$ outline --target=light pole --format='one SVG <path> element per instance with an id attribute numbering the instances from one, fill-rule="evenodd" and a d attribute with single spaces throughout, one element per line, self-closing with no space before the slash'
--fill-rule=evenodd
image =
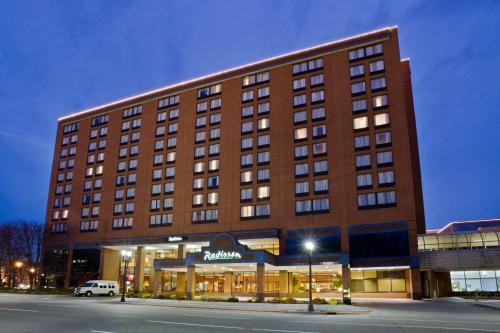
<path id="1" fill-rule="evenodd" d="M 21 261 L 16 261 L 14 265 L 18 272 L 14 271 L 13 277 L 13 283 L 12 288 L 15 288 L 16 284 L 16 274 L 19 274 L 19 280 L 21 277 L 20 271 L 21 273 L 21 268 L 23 264 Z"/>
<path id="2" fill-rule="evenodd" d="M 125 302 L 125 298 L 126 278 L 126 274 L 128 262 L 130 261 L 132 254 L 132 252 L 131 251 L 123 250 L 121 252 L 122 259 L 124 262 L 124 266 L 122 286 L 122 294 L 120 302 Z"/>
<path id="3" fill-rule="evenodd" d="M 314 312 L 314 309 L 312 301 L 312 252 L 314 249 L 315 245 L 312 241 L 308 241 L 305 243 L 305 247 L 308 251 L 309 271 L 309 297 L 308 308 L 308 312 Z"/>
<path id="4" fill-rule="evenodd" d="M 30 283 L 30 290 L 33 294 L 34 289 L 33 286 L 35 279 L 34 280 L 35 275 L 33 274 L 37 271 L 33 267 L 29 269 Z"/>

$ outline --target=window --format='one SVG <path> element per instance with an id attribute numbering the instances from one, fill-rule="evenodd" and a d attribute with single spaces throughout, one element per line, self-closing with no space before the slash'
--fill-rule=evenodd
<path id="1" fill-rule="evenodd" d="M 136 181 L 136 174 L 134 173 L 130 173 L 129 175 L 128 173 L 127 180 L 127 184 L 134 184 Z"/>
<path id="2" fill-rule="evenodd" d="M 113 219 L 112 228 L 115 229 L 125 229 L 132 228 L 133 222 L 133 218 L 131 217 L 128 217 L 124 218 L 115 218 Z"/>
<path id="3" fill-rule="evenodd" d="M 260 217 L 266 217 L 270 216 L 270 205 L 268 204 L 261 204 L 255 206 L 255 216 Z"/>
<path id="4" fill-rule="evenodd" d="M 67 224 L 63 223 L 56 223 L 51 226 L 51 233 L 65 233 L 67 230 Z"/>
<path id="5" fill-rule="evenodd" d="M 195 125 L 197 127 L 202 127 L 206 125 L 206 116 L 200 116 L 196 118 L 196 122 Z"/>
<path id="6" fill-rule="evenodd" d="M 209 161 L 208 162 L 208 170 L 209 172 L 218 171 L 219 169 L 219 164 L 220 164 L 219 160 L 211 160 Z"/>
<path id="7" fill-rule="evenodd" d="M 367 104 L 366 99 L 358 99 L 360 100 L 356 100 L 352 101 L 352 111 L 353 113 L 357 112 L 361 112 L 367 110 Z"/>
<path id="8" fill-rule="evenodd" d="M 242 81 L 242 85 L 245 86 L 247 86 L 264 82 L 269 81 L 269 72 L 265 72 L 257 74 L 251 75 L 250 75 L 243 77 Z"/>
<path id="9" fill-rule="evenodd" d="M 372 207 L 376 206 L 376 197 L 375 193 L 367 193 L 365 194 L 358 194 L 358 207 L 361 208 L 365 208 Z"/>
<path id="10" fill-rule="evenodd" d="M 312 207 L 314 212 L 325 212 L 329 211 L 329 199 L 325 198 L 321 199 L 316 199 L 312 200 Z"/>
<path id="11" fill-rule="evenodd" d="M 296 146 L 294 150 L 294 157 L 297 159 L 307 158 L 308 153 L 307 146 L 308 145 L 303 145 L 301 146 Z"/>
<path id="12" fill-rule="evenodd" d="M 310 77 L 310 84 L 311 86 L 315 86 L 322 85 L 324 82 L 324 78 L 323 74 L 317 74 L 319 75 L 314 75 Z"/>
<path id="13" fill-rule="evenodd" d="M 377 90 L 385 89 L 386 87 L 386 79 L 385 77 L 381 77 L 381 78 L 372 79 L 371 82 L 371 87 L 372 91 Z"/>
<path id="14" fill-rule="evenodd" d="M 270 145 L 270 135 L 266 134 L 267 135 L 261 135 L 257 137 L 257 145 L 259 148 L 264 147 L 266 147 Z"/>
<path id="15" fill-rule="evenodd" d="M 163 203 L 164 209 L 172 209 L 173 207 L 174 202 L 174 198 L 165 198 Z"/>
<path id="16" fill-rule="evenodd" d="M 90 133 L 90 137 L 91 139 L 96 138 L 98 134 L 98 130 L 96 129 L 92 129 Z"/>
<path id="17" fill-rule="evenodd" d="M 356 180 L 357 188 L 368 188 L 372 186 L 372 175 L 368 173 L 369 174 L 359 174 L 356 176 Z"/>
<path id="18" fill-rule="evenodd" d="M 358 64 L 360 65 L 351 66 L 349 70 L 351 79 L 352 78 L 362 76 L 364 75 L 364 65 L 362 64 Z"/>
<path id="19" fill-rule="evenodd" d="M 253 122 L 243 122 L 241 126 L 241 132 L 244 133 L 252 132 L 253 130 Z"/>
<path id="20" fill-rule="evenodd" d="M 115 200 L 119 200 L 123 199 L 124 195 L 124 190 L 122 189 L 119 189 L 115 190 Z"/>
<path id="21" fill-rule="evenodd" d="M 268 97 L 270 94 L 270 88 L 268 87 L 262 87 L 257 90 L 257 95 L 259 99 L 262 98 Z"/>
<path id="22" fill-rule="evenodd" d="M 297 124 L 307 122 L 307 112 L 305 111 L 296 111 L 298 112 L 294 112 L 294 123 Z"/>
<path id="23" fill-rule="evenodd" d="M 353 83 L 351 85 L 351 93 L 352 95 L 361 94 L 365 92 L 366 91 L 365 82 L 363 81 L 359 82 Z"/>
<path id="24" fill-rule="evenodd" d="M 169 120 L 177 119 L 179 115 L 179 109 L 173 109 L 169 111 Z"/>
<path id="25" fill-rule="evenodd" d="M 219 139 L 220 137 L 220 128 L 214 128 L 210 130 L 209 139 L 212 140 Z"/>
<path id="26" fill-rule="evenodd" d="M 366 57 L 382 54 L 383 52 L 383 47 L 381 43 L 377 44 L 349 51 L 349 60 L 351 61 L 359 59 Z"/>
<path id="27" fill-rule="evenodd" d="M 250 218 L 254 216 L 255 214 L 255 207 L 253 206 L 244 206 L 240 208 L 240 217 L 243 218 Z"/>
<path id="28" fill-rule="evenodd" d="M 150 227 L 161 226 L 167 225 L 171 225 L 173 221 L 173 214 L 158 214 L 156 215 L 151 215 L 150 218 Z"/>
<path id="29" fill-rule="evenodd" d="M 389 115 L 388 113 L 384 113 L 380 114 L 376 114 L 374 117 L 374 121 L 375 127 L 381 127 L 386 126 L 390 124 Z"/>
<path id="30" fill-rule="evenodd" d="M 298 195 L 305 195 L 309 193 L 309 184 L 306 180 L 305 182 L 299 182 L 295 183 L 295 194 Z"/>
<path id="31" fill-rule="evenodd" d="M 155 140 L 154 148 L 155 150 L 159 150 L 163 149 L 164 145 L 164 140 L 157 140 L 156 142 Z"/>
<path id="32" fill-rule="evenodd" d="M 311 200 L 300 200 L 295 202 L 295 210 L 296 214 L 301 214 L 311 212 L 312 208 L 311 204 Z"/>
<path id="33" fill-rule="evenodd" d="M 199 131 L 201 132 L 196 132 L 195 135 L 195 142 L 201 142 L 205 141 L 206 137 L 206 132 L 204 131 Z"/>
<path id="34" fill-rule="evenodd" d="M 123 111 L 123 118 L 135 115 L 141 114 L 142 110 L 142 106 L 140 105 L 138 106 L 136 106 L 128 108 L 124 110 Z"/>
<path id="35" fill-rule="evenodd" d="M 131 157 L 133 155 L 137 155 L 138 153 L 139 148 L 138 145 L 133 145 L 135 146 L 131 146 L 130 149 L 130 153 Z"/>
<path id="36" fill-rule="evenodd" d="M 80 232 L 84 232 L 95 231 L 98 229 L 98 221 L 81 221 L 80 224 Z"/>
<path id="37" fill-rule="evenodd" d="M 173 152 L 168 152 L 166 155 L 166 163 L 171 163 L 175 162 L 176 158 L 176 153 L 175 151 Z"/>
<path id="38" fill-rule="evenodd" d="M 318 69 L 323 68 L 323 60 L 322 58 L 318 58 L 309 61 L 296 64 L 293 65 L 293 74 L 296 74 L 308 71 L 310 71 Z"/>
<path id="39" fill-rule="evenodd" d="M 141 119 L 136 119 L 132 120 L 132 128 L 137 128 L 141 126 Z"/>
<path id="40" fill-rule="evenodd" d="M 167 149 L 170 149 L 176 147 L 176 137 L 169 137 L 167 140 Z"/>
<path id="41" fill-rule="evenodd" d="M 192 206 L 199 206 L 203 205 L 203 195 L 201 194 L 195 194 L 197 195 L 193 195 L 192 200 Z"/>
<path id="42" fill-rule="evenodd" d="M 161 122 L 166 120 L 166 112 L 161 112 L 157 113 L 157 122 Z"/>
<path id="43" fill-rule="evenodd" d="M 293 105 L 294 107 L 299 106 L 305 105 L 307 103 L 306 94 L 301 94 L 303 95 L 297 95 L 293 97 Z"/>
<path id="44" fill-rule="evenodd" d="M 167 107 L 178 104 L 180 101 L 180 96 L 178 95 L 174 95 L 176 96 L 171 96 L 163 98 L 158 101 L 158 109 L 164 108 Z"/>
<path id="45" fill-rule="evenodd" d="M 100 136 L 104 136 L 107 135 L 107 129 L 109 128 L 105 127 L 101 127 L 99 130 L 99 134 Z"/>
<path id="46" fill-rule="evenodd" d="M 296 164 L 294 168 L 295 168 L 295 176 L 299 177 L 302 176 L 307 176 L 308 174 L 308 164 L 306 163 L 302 163 L 304 164 Z"/>
<path id="47" fill-rule="evenodd" d="M 98 143 L 98 148 L 100 149 L 104 149 L 106 146 L 106 140 L 100 140 Z"/>
<path id="48" fill-rule="evenodd" d="M 220 152 L 220 145 L 218 144 L 213 144 L 209 146 L 209 156 L 211 156 L 218 155 Z"/>
<path id="49" fill-rule="evenodd" d="M 199 158 L 204 157 L 205 153 L 205 147 L 203 146 L 201 147 L 195 147 L 194 157 L 197 158 Z"/>
<path id="50" fill-rule="evenodd" d="M 204 178 L 195 178 L 193 181 L 193 189 L 197 190 L 202 189 L 203 189 L 204 185 Z"/>
<path id="51" fill-rule="evenodd" d="M 376 133 L 375 136 L 376 145 L 379 146 L 386 146 L 391 144 L 391 133 L 389 132 L 382 132 L 380 133 Z"/>
<path id="52" fill-rule="evenodd" d="M 133 213 L 135 208 L 135 204 L 132 202 L 128 202 L 127 204 L 126 202 L 125 209 L 125 213 Z"/>
<path id="53" fill-rule="evenodd" d="M 311 110 L 312 114 L 312 119 L 313 121 L 317 120 L 321 120 L 326 118 L 325 112 L 325 108 L 324 107 L 320 107 L 318 108 L 314 108 Z"/>
<path id="54" fill-rule="evenodd" d="M 206 101 L 204 102 L 197 103 L 197 107 L 196 110 L 199 114 L 199 112 L 203 112 L 207 110 L 208 103 Z"/>
<path id="55" fill-rule="evenodd" d="M 207 194 L 207 204 L 210 205 L 216 205 L 218 202 L 218 193 L 216 192 L 212 192 Z"/>
<path id="56" fill-rule="evenodd" d="M 169 134 L 173 134 L 177 132 L 178 128 L 178 124 L 176 123 L 172 123 L 168 125 L 168 132 Z M 204 116 L 203 118 L 206 120 L 206 119 Z"/>
<path id="57" fill-rule="evenodd" d="M 164 189 L 164 193 L 169 194 L 174 192 L 174 183 L 172 182 L 167 182 L 166 184 L 165 182 Z"/>
<path id="58" fill-rule="evenodd" d="M 368 117 L 364 116 L 366 117 L 362 117 L 354 118 L 353 121 L 353 126 L 354 130 L 360 130 L 367 129 L 368 127 Z"/>
<path id="59" fill-rule="evenodd" d="M 193 168 L 193 172 L 196 173 L 202 173 L 204 170 L 204 162 L 198 162 L 194 164 Z"/>
<path id="60" fill-rule="evenodd" d="M 253 155 L 251 154 L 241 155 L 241 166 L 243 167 L 247 167 L 252 166 L 253 162 Z"/>
<path id="61" fill-rule="evenodd" d="M 264 102 L 266 103 L 259 103 L 258 106 L 258 112 L 259 116 L 261 114 L 269 113 L 270 111 L 270 103 L 268 102 Z"/>
<path id="62" fill-rule="evenodd" d="M 129 129 L 130 127 L 130 121 L 126 121 L 122 122 L 122 125 L 121 130 L 124 131 Z"/>
<path id="63" fill-rule="evenodd" d="M 253 146 L 253 138 L 249 137 L 251 138 L 245 138 L 241 140 L 241 149 L 243 150 L 247 149 L 251 149 Z"/>
<path id="64" fill-rule="evenodd" d="M 392 152 L 393 151 L 385 151 L 383 152 L 378 152 L 377 155 L 377 165 L 379 166 L 390 165 L 393 163 Z"/>
<path id="65" fill-rule="evenodd" d="M 88 151 L 92 151 L 96 149 L 96 142 L 94 141 L 95 142 L 90 142 L 88 147 Z"/>
<path id="66" fill-rule="evenodd" d="M 218 99 L 212 99 L 211 102 L 211 109 L 214 110 L 212 109 L 217 109 L 221 107 L 221 98 L 216 98 Z"/>
<path id="67" fill-rule="evenodd" d="M 155 165 L 162 164 L 163 162 L 163 155 L 161 154 L 156 154 L 158 155 L 154 155 L 154 157 L 153 164 Z"/>
<path id="68" fill-rule="evenodd" d="M 63 133 L 65 134 L 73 132 L 78 131 L 79 127 L 79 123 L 73 123 L 71 124 L 65 125 L 63 128 Z"/>
<path id="69" fill-rule="evenodd" d="M 269 129 L 270 125 L 270 119 L 268 118 L 261 118 L 260 120 L 259 118 L 257 125 L 258 123 L 258 130 L 264 130 Z"/>
<path id="70" fill-rule="evenodd" d="M 379 206 L 394 205 L 396 202 L 396 195 L 395 191 L 388 191 L 386 192 L 378 192 L 377 195 L 377 203 Z"/>
<path id="71" fill-rule="evenodd" d="M 252 181 L 253 175 L 251 171 L 247 171 L 245 172 L 241 172 L 240 175 L 240 182 L 244 184 L 245 183 L 251 183 Z"/>
<path id="72" fill-rule="evenodd" d="M 270 162 L 270 152 L 268 151 L 264 151 L 266 152 L 259 152 L 257 155 L 257 162 L 259 165 L 266 164 Z"/>
<path id="73" fill-rule="evenodd" d="M 165 170 L 165 178 L 173 178 L 175 175 L 175 167 L 167 167 Z"/>
<path id="74" fill-rule="evenodd" d="M 322 143 L 317 143 L 313 144 L 313 154 L 314 156 L 323 155 L 327 153 L 327 146 L 326 142 L 320 142 Z"/>
<path id="75" fill-rule="evenodd" d="M 270 170 L 268 169 L 261 169 L 257 170 L 257 179 L 259 182 L 268 181 L 270 178 Z"/>
<path id="76" fill-rule="evenodd" d="M 313 126 L 312 131 L 313 129 L 313 138 L 318 138 L 325 137 L 326 135 L 326 125 L 315 125 L 317 126 Z"/>
<path id="77" fill-rule="evenodd" d="M 370 168 L 371 166 L 371 155 L 369 154 L 365 154 L 363 155 L 357 155 L 355 159 L 356 159 L 356 168 Z"/>
<path id="78" fill-rule="evenodd" d="M 392 171 L 385 171 L 383 172 L 379 172 L 378 175 L 378 181 L 379 185 L 384 186 L 393 185 L 395 182 L 394 176 L 394 172 Z"/>
<path id="79" fill-rule="evenodd" d="M 211 176 L 207 178 L 207 187 L 210 188 L 217 188 L 219 185 L 219 176 Z"/>
<path id="80" fill-rule="evenodd" d="M 123 144 L 128 143 L 129 137 L 129 135 L 127 134 L 123 134 L 125 135 L 121 135 L 120 138 L 120 144 Z"/>
<path id="81" fill-rule="evenodd" d="M 221 113 L 217 112 L 210 115 L 210 125 L 219 124 L 221 121 Z"/>
<path id="82" fill-rule="evenodd" d="M 328 192 L 328 179 L 321 179 L 319 180 L 315 180 L 314 183 L 314 190 L 315 194 Z"/>
<path id="83" fill-rule="evenodd" d="M 370 140 L 368 135 L 365 135 L 361 136 L 357 136 L 354 138 L 355 144 L 355 149 L 359 150 L 367 148 L 370 146 Z"/>
<path id="84" fill-rule="evenodd" d="M 217 94 L 221 92 L 222 90 L 222 85 L 220 84 L 216 84 L 208 87 L 202 88 L 198 90 L 198 98 L 203 98 L 208 96 Z"/>
<path id="85" fill-rule="evenodd" d="M 245 189 L 240 189 L 240 201 L 251 201 L 252 199 L 252 188 L 243 188 Z"/>
<path id="86" fill-rule="evenodd" d="M 376 96 L 372 97 L 372 107 L 375 109 L 379 108 L 383 108 L 387 106 L 388 104 L 388 102 L 387 95 L 378 95 L 380 96 Z"/>
<path id="87" fill-rule="evenodd" d="M 244 102 L 253 100 L 253 90 L 248 90 L 250 91 L 246 91 L 242 92 L 242 101 Z"/>
<path id="88" fill-rule="evenodd" d="M 301 78 L 299 79 L 293 80 L 293 90 L 297 90 L 304 89 L 306 86 L 306 80 L 305 78 Z"/>
<path id="89" fill-rule="evenodd" d="M 307 138 L 307 128 L 299 128 L 294 130 L 294 140 L 297 141 L 306 140 Z"/>
<path id="90" fill-rule="evenodd" d="M 253 115 L 253 106 L 246 106 L 242 107 L 241 117 L 242 116 L 243 117 L 248 117 Z"/>
<path id="91" fill-rule="evenodd" d="M 162 178 L 162 169 L 155 169 L 154 171 L 153 169 L 152 178 L 153 180 L 157 180 Z"/>
<path id="92" fill-rule="evenodd" d="M 371 62 L 369 64 L 370 73 L 374 73 L 384 71 L 385 67 L 384 60 L 379 60 Z"/>

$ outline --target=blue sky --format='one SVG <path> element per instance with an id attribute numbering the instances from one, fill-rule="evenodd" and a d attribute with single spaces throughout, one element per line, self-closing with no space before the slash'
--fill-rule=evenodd
<path id="1" fill-rule="evenodd" d="M 427 227 L 437 227 L 451 220 L 493 217 L 500 216 L 500 118 L 499 106 L 500 50 L 500 1 L 262 1 L 40 1 L 4 1 L 0 14 L 0 167 L 0 221 L 17 218 L 44 220 L 57 121 L 59 116 L 172 83 L 274 55 L 390 25 L 399 25 L 401 57 L 410 57 L 420 149 Z"/>

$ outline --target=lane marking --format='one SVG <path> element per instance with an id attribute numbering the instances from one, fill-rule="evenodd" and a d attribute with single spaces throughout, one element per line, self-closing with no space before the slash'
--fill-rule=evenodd
<path id="1" fill-rule="evenodd" d="M 224 319 L 228 319 L 247 320 L 251 320 L 254 318 L 244 317 L 240 317 L 222 316 L 214 316 L 200 315 L 182 314 L 178 314 L 179 316 L 194 317 L 211 318 Z"/>
<path id="2" fill-rule="evenodd" d="M 225 326 L 217 325 L 200 324 L 190 323 L 174 322 L 164 321 L 146 320 L 146 322 L 155 323 L 167 324 L 176 325 L 188 326 L 205 327 L 219 328 L 230 329 L 234 329 L 243 330 L 246 328 L 240 327 Z"/>
<path id="3" fill-rule="evenodd" d="M 70 308 L 83 308 L 80 306 L 65 305 L 53 304 L 43 303 L 39 303 L 38 305 L 43 306 L 61 307 Z"/>
<path id="4" fill-rule="evenodd" d="M 308 331 L 304 331 L 286 330 L 272 329 L 258 328 L 252 328 L 252 331 L 260 331 L 275 332 L 279 332 L 296 333 L 321 333 L 319 332 Z"/>
<path id="5" fill-rule="evenodd" d="M 92 330 L 89 332 L 96 333 L 114 333 L 116 332 L 104 331 L 96 330 Z"/>
<path id="6" fill-rule="evenodd" d="M 0 310 L 12 311 L 29 312 L 39 312 L 35 310 L 21 309 L 9 308 L 5 308 L 1 307 Z"/>
<path id="7" fill-rule="evenodd" d="M 324 322 L 302 321 L 295 321 L 293 322 L 314 323 L 324 324 L 339 325 L 364 326 L 386 327 L 405 328 L 415 328 L 430 329 L 453 330 L 470 331 L 493 332 L 500 332 L 500 330 L 489 329 L 473 328 L 466 328 L 448 327 L 430 326 L 408 325 L 402 325 L 396 324 L 392 325 L 386 324 L 375 324 L 365 323 L 343 322 Z"/>
<path id="8" fill-rule="evenodd" d="M 386 318 L 380 318 L 373 317 L 369 318 L 375 320 L 397 321 L 401 320 L 402 321 L 413 321 L 434 322 L 450 323 L 471 324 L 475 324 L 494 325 L 500 325 L 500 322 L 478 322 L 458 321 L 439 320 L 433 319 L 418 319 L 400 318 L 396 319 Z"/>

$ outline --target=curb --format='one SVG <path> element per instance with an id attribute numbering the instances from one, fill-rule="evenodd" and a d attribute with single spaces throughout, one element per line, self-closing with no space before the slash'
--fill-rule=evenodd
<path id="1" fill-rule="evenodd" d="M 500 307 L 498 306 L 491 305 L 485 304 L 473 304 L 476 306 L 486 308 L 491 310 L 500 311 Z"/>

